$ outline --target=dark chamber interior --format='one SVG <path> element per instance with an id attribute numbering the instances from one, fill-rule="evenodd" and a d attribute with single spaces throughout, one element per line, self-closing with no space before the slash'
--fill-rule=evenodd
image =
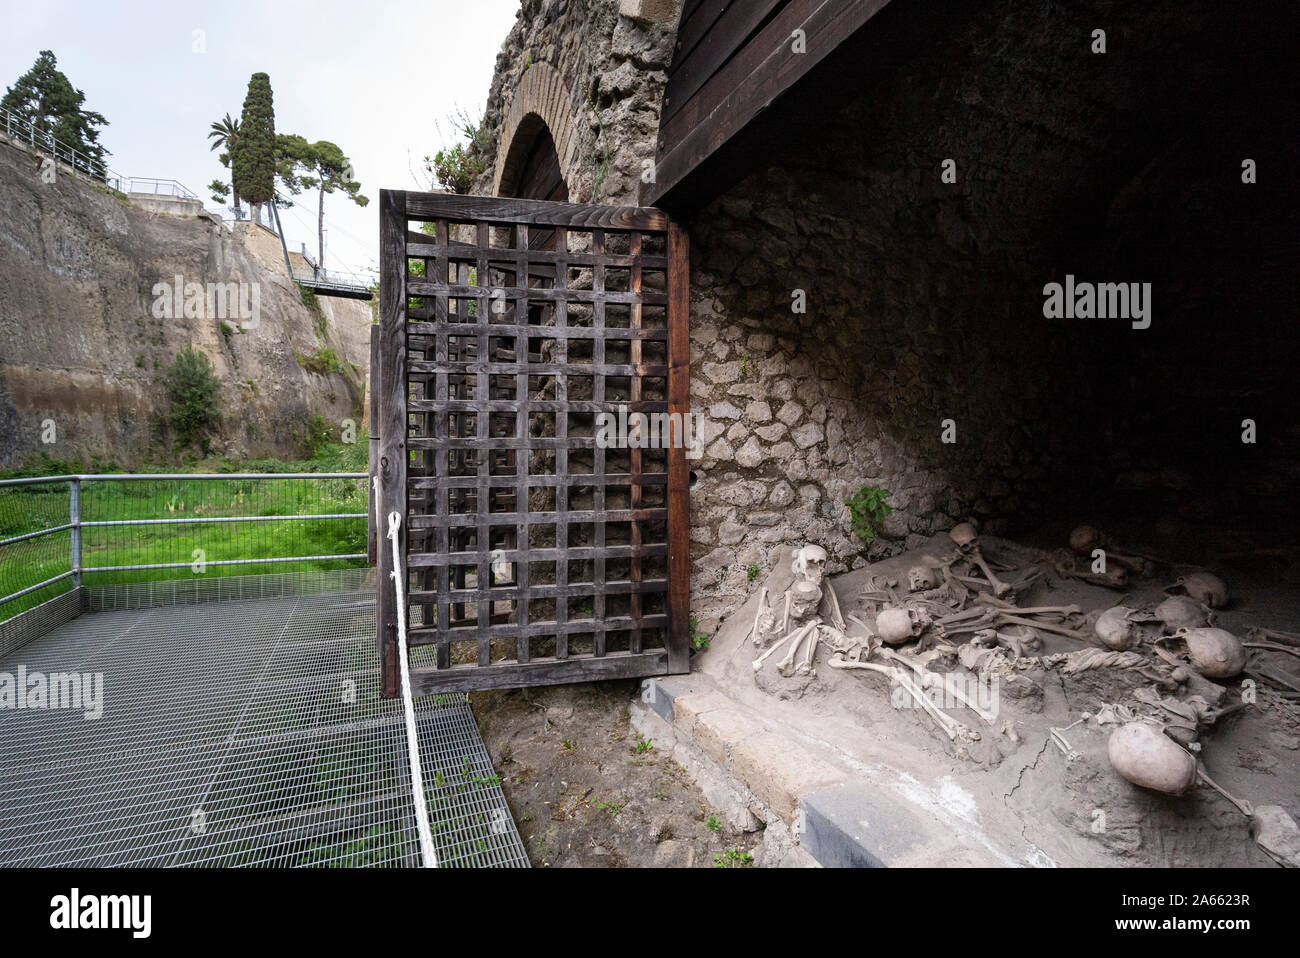
<path id="1" fill-rule="evenodd" d="M 948 359 L 973 363 L 965 386 L 987 412 L 973 415 L 980 433 L 1025 434 L 1024 457 L 1050 461 L 1043 479 L 1004 525 L 1014 535 L 1049 529 L 1058 546 L 1060 526 L 1087 520 L 1103 525 L 1123 544 L 1166 546 L 1184 563 L 1276 547 L 1292 550 L 1300 519 L 1300 416 L 1297 412 L 1297 170 L 1300 166 L 1294 3 L 1049 3 L 1025 1 L 988 4 L 892 4 L 875 17 L 838 75 L 855 90 L 851 102 L 818 128 L 819 150 L 802 142 L 778 154 L 774 169 L 805 174 L 831 214 L 870 223 L 885 248 L 866 255 L 845 248 L 843 274 L 861 283 L 869 317 L 852 335 L 869 347 L 884 322 L 910 323 L 908 303 L 873 306 L 871 284 L 902 273 L 940 304 Z M 1066 280 L 1094 283 L 1151 283 L 1151 326 L 1135 330 L 1126 319 L 1048 319 L 1043 315 L 1043 284 Z M 911 445 L 922 449 L 950 401 L 923 404 Z M 988 475 L 1020 462 L 990 462 L 986 451 L 951 474 Z M 961 180 L 945 194 L 937 184 L 940 157 L 957 156 Z M 905 194 L 896 184 L 909 164 L 919 170 Z M 1106 53 L 1089 50 L 1097 28 L 1106 30 Z M 1257 183 L 1241 181 L 1246 158 L 1255 162 Z M 1243 444 L 1243 420 L 1253 420 L 1257 441 Z M 866 397 L 861 413 L 879 418 L 882 410 Z M 881 375 L 863 361 L 862 383 Z M 953 390 L 936 374 L 931 391 Z M 892 177 L 892 196 L 878 185 Z"/>
<path id="2" fill-rule="evenodd" d="M 1078 277 L 1152 283 L 1151 328 L 1137 331 L 1116 320 L 1096 320 L 1075 336 L 1080 364 L 1062 375 L 1088 378 L 1087 401 L 1070 410 L 1080 509 L 1139 523 L 1164 523 L 1159 532 L 1188 540 L 1195 525 L 1238 532 L 1240 547 L 1276 540 L 1281 545 L 1296 528 L 1300 449 L 1295 380 L 1300 348 L 1297 320 L 1296 182 L 1300 138 L 1297 134 L 1294 7 L 1249 3 L 1212 9 L 1195 35 L 1170 37 L 1152 86 L 1137 91 L 1143 108 L 1115 118 L 1114 141 L 1124 146 L 1096 172 L 1106 187 L 1100 196 L 1078 196 L 1069 219 L 1079 228 L 1060 232 L 1061 263 L 1078 263 Z M 1258 183 L 1242 184 L 1244 158 L 1256 161 Z M 1246 419 L 1255 425 L 1256 442 L 1242 442 Z"/>

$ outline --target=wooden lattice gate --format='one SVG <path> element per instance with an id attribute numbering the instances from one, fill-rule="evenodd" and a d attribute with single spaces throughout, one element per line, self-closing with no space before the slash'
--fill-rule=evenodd
<path id="1" fill-rule="evenodd" d="M 416 694 L 680 673 L 688 670 L 688 468 L 681 438 L 688 411 L 688 248 L 685 234 L 659 210 L 392 191 L 381 192 L 381 319 L 372 394 L 378 432 L 378 638 L 385 696 L 398 694 L 397 611 L 387 513 L 401 511 L 398 576 L 407 586 L 413 688 Z"/>

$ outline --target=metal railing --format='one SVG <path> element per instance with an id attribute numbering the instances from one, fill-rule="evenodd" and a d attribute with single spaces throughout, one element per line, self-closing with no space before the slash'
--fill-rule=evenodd
<path id="1" fill-rule="evenodd" d="M 299 268 L 293 271 L 293 278 L 295 282 L 300 282 L 352 288 L 369 288 L 376 282 L 376 275 L 372 273 L 352 273 L 314 268 L 305 269 Z"/>
<path id="2" fill-rule="evenodd" d="M 220 474 L 106 474 L 54 476 L 0 480 L 0 622 L 81 584 L 88 575 L 96 582 L 136 582 L 205 575 L 227 575 L 250 568 L 315 569 L 365 564 L 368 506 L 367 473 L 228 473 Z"/>
<path id="3" fill-rule="evenodd" d="M 0 128 L 11 142 L 28 144 L 33 149 L 41 151 L 79 174 L 93 179 L 121 193 L 148 193 L 156 195 L 170 195 L 188 199 L 199 199 L 197 195 L 176 180 L 125 176 L 98 160 L 55 138 L 51 133 L 38 128 L 24 118 L 0 106 Z"/>
<path id="4" fill-rule="evenodd" d="M 124 180 L 126 186 L 120 190 L 127 193 L 175 196 L 181 198 L 193 200 L 200 198 L 178 181 L 171 179 L 164 179 L 141 177 L 129 177 Z"/>
<path id="5" fill-rule="evenodd" d="M 28 143 L 33 149 L 39 149 L 75 171 L 106 183 L 116 189 L 121 189 L 114 181 L 119 183 L 124 179 L 100 160 L 90 156 L 56 139 L 51 133 L 39 129 L 24 118 L 0 106 L 0 118 L 5 136 L 11 141 Z"/>

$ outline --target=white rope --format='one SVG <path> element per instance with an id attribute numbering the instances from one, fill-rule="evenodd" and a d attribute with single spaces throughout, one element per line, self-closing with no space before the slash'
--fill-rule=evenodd
<path id="1" fill-rule="evenodd" d="M 394 586 L 397 606 L 398 654 L 413 796 L 423 867 L 438 868 L 438 861 L 431 834 L 423 782 L 408 663 L 404 586 L 400 574 L 401 564 L 399 550 L 398 534 L 402 516 L 394 510 L 388 517 L 388 537 L 392 541 Z"/>

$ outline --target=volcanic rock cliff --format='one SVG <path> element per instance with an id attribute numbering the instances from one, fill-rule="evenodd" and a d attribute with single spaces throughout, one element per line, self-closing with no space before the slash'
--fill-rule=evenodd
<path id="1" fill-rule="evenodd" d="M 177 355 L 189 345 L 209 356 L 220 382 L 221 429 L 211 440 L 211 451 L 229 456 L 294 457 L 308 451 L 309 424 L 324 425 L 336 438 L 350 418 L 360 431 L 368 365 L 369 303 L 321 298 L 309 306 L 287 274 L 275 236 L 243 223 L 234 232 L 211 219 L 150 212 L 59 169 L 52 183 L 41 177 L 40 159 L 0 142 L 0 467 L 14 466 L 38 451 L 63 460 L 111 459 L 126 466 L 175 456 L 169 420 L 171 404 L 161 379 Z M 215 290 L 218 297 L 186 310 L 171 293 L 180 277 L 182 291 Z M 255 310 L 233 311 L 239 296 Z M 220 294 L 237 293 L 229 303 Z"/>

